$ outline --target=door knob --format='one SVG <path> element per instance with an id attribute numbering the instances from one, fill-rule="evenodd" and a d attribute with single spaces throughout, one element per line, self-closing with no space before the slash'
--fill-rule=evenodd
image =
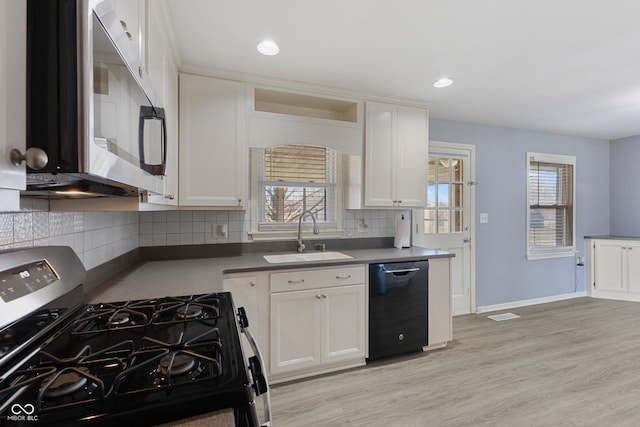
<path id="1" fill-rule="evenodd" d="M 39 170 L 43 168 L 47 165 L 48 161 L 48 157 L 45 151 L 39 148 L 31 147 L 23 154 L 17 149 L 12 149 L 10 153 L 10 159 L 13 165 L 20 166 L 23 161 L 26 161 L 27 166 L 35 170 Z"/>

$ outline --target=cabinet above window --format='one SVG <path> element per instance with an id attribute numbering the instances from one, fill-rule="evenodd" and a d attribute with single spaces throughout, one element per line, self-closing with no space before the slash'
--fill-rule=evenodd
<path id="1" fill-rule="evenodd" d="M 326 146 L 348 154 L 361 154 L 363 137 L 363 102 L 352 99 L 278 89 L 251 86 L 247 92 L 248 120 L 248 146 L 262 148 L 281 145 L 305 145 Z"/>

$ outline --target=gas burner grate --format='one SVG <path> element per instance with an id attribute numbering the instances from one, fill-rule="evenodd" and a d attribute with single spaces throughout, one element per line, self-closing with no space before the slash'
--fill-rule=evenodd
<path id="1" fill-rule="evenodd" d="M 162 325 L 177 324 L 195 320 L 214 320 L 220 317 L 220 303 L 215 294 L 206 294 L 208 295 L 185 297 L 168 297 L 159 303 L 151 321 L 151 325 Z"/>
<path id="2" fill-rule="evenodd" d="M 144 337 L 141 349 L 131 354 L 127 361 L 127 368 L 118 375 L 114 382 L 114 395 L 127 395 L 145 392 L 162 390 L 196 382 L 216 380 L 223 375 L 222 352 L 222 346 L 218 328 L 211 328 L 190 340 L 184 340 L 183 333 L 175 343 L 168 343 L 149 337 Z"/>
<path id="3" fill-rule="evenodd" d="M 75 336 L 114 332 L 119 330 L 144 329 L 148 326 L 149 322 L 156 310 L 155 306 L 152 301 L 144 301 L 148 304 L 134 303 L 128 303 L 124 305 L 101 304 L 89 307 L 80 317 L 73 321 L 71 334 Z"/>

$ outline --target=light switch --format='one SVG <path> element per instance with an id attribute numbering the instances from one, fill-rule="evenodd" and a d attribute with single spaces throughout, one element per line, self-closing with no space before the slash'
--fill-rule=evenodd
<path id="1" fill-rule="evenodd" d="M 483 224 L 488 223 L 488 213 L 480 213 L 480 223 Z"/>

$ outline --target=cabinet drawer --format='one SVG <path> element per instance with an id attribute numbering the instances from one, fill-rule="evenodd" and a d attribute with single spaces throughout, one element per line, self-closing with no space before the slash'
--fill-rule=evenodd
<path id="1" fill-rule="evenodd" d="M 274 273 L 270 274 L 270 288 L 271 292 L 281 292 L 303 290 L 324 287 L 331 287 L 365 283 L 365 270 L 364 265 L 336 267 L 316 269 L 292 270 L 284 272 Z"/>

